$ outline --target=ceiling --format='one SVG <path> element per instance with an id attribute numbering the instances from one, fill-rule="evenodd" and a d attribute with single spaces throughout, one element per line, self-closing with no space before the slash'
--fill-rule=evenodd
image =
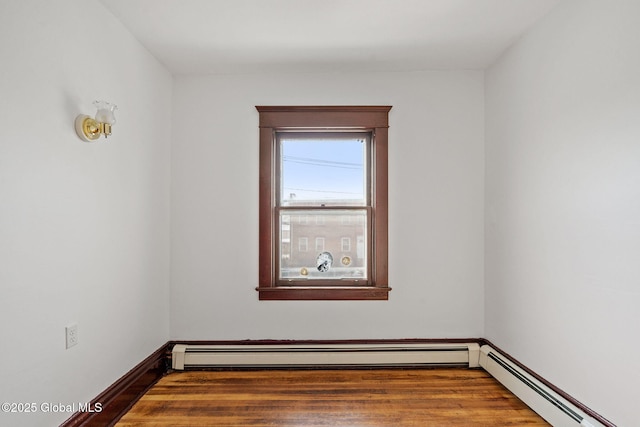
<path id="1" fill-rule="evenodd" d="M 501 53 L 561 0 L 100 0 L 156 58 L 175 74 L 341 71 L 407 71 L 433 69 L 483 69 L 495 61 Z"/>

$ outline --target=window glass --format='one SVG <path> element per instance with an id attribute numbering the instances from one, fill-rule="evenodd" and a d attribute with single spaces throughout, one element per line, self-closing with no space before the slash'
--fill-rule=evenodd
<path id="1" fill-rule="evenodd" d="M 296 279 L 339 279 L 367 280 L 368 279 L 366 250 L 367 232 L 367 209 L 347 210 L 326 209 L 313 214 L 323 216 L 326 227 L 318 227 L 314 221 L 306 224 L 292 223 L 287 223 L 291 215 L 297 215 L 295 211 L 280 215 L 280 223 L 281 235 L 279 245 L 279 279 L 283 280 Z M 315 252 L 308 247 L 308 236 L 316 236 L 322 232 L 324 237 L 315 237 Z M 356 254 L 352 253 L 351 242 L 358 242 L 358 249 Z M 300 242 L 297 247 L 293 247 L 289 244 L 290 238 Z M 345 215 L 353 219 L 346 226 L 342 220 Z"/>

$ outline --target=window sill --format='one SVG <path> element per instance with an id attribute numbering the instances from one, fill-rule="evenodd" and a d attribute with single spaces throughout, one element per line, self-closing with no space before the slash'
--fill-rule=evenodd
<path id="1" fill-rule="evenodd" d="M 255 289 L 259 292 L 259 300 L 388 300 L 388 294 L 391 288 L 387 287 L 291 287 L 282 286 L 278 287 L 259 287 Z"/>

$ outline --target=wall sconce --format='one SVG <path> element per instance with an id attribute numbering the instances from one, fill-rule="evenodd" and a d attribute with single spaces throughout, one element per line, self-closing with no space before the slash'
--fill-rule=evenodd
<path id="1" fill-rule="evenodd" d="M 92 104 L 96 105 L 97 111 L 95 119 L 85 115 L 78 115 L 75 121 L 75 128 L 78 135 L 82 140 L 89 142 L 97 140 L 101 134 L 105 134 L 105 138 L 111 135 L 111 126 L 116 123 L 114 112 L 117 108 L 117 105 L 104 101 L 96 101 Z"/>

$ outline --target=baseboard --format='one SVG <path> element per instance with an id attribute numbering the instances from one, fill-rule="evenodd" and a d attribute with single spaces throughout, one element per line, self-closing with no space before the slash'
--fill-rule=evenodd
<path id="1" fill-rule="evenodd" d="M 386 340 L 382 342 L 362 341 L 337 341 L 328 343 L 292 341 L 282 342 L 248 341 L 237 343 L 175 344 L 172 350 L 172 368 L 176 370 L 208 370 L 236 368 L 273 369 L 302 368 L 306 369 L 341 368 L 350 369 L 380 367 L 425 367 L 450 366 L 479 367 L 479 345 L 475 339 L 453 341 L 449 340 Z"/>
<path id="2" fill-rule="evenodd" d="M 95 408 L 98 402 L 102 410 L 98 412 L 76 412 L 59 427 L 99 426 L 113 426 L 133 405 L 139 398 L 167 372 L 167 355 L 170 350 L 170 343 L 166 343 L 91 401 L 90 407 Z"/>

